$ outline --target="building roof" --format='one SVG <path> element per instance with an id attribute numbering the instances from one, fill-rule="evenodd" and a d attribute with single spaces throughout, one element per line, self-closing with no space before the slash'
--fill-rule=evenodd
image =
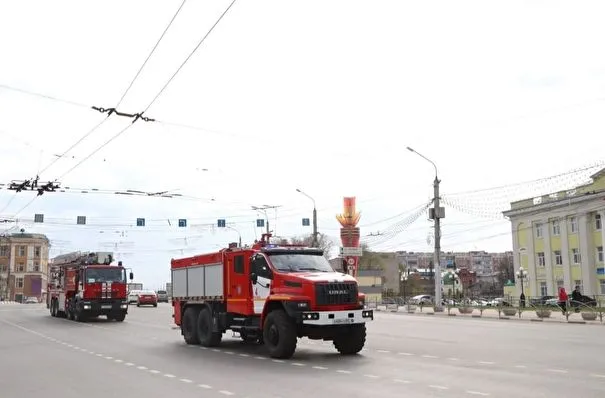
<path id="1" fill-rule="evenodd" d="M 27 240 L 40 240 L 44 241 L 48 244 L 50 242 L 47 236 L 43 234 L 31 233 L 24 233 L 18 232 L 20 233 L 15 233 L 7 234 L 6 237 L 7 237 L 12 241 L 19 241 L 20 239 Z"/>
<path id="2" fill-rule="evenodd" d="M 568 204 L 572 202 L 583 201 L 595 198 L 605 194 L 605 168 L 590 176 L 591 182 L 568 189 L 532 198 L 528 198 L 516 201 L 511 203 L 511 209 L 503 212 L 503 215 L 507 217 L 529 212 L 540 211 Z"/>

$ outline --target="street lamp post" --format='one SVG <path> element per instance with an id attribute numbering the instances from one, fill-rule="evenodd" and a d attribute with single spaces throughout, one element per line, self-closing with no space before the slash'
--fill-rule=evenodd
<path id="1" fill-rule="evenodd" d="M 519 269 L 516 274 L 517 279 L 519 280 L 521 285 L 520 306 L 525 307 L 524 283 L 524 279 L 526 279 L 528 274 L 526 270 L 521 266 L 520 265 Z"/>
<path id="2" fill-rule="evenodd" d="M 440 250 L 441 252 L 440 244 L 441 238 L 440 219 L 445 217 L 445 213 L 444 208 L 440 207 L 440 196 L 439 187 L 440 181 L 438 177 L 438 172 L 436 164 L 431 160 L 408 146 L 407 150 L 416 154 L 432 164 L 435 170 L 435 178 L 433 184 L 434 189 L 433 208 L 432 215 L 430 212 L 430 218 L 434 220 L 435 230 L 434 256 L 435 292 L 435 300 L 434 307 L 435 311 L 442 311 L 442 300 L 441 283 L 442 279 L 441 275 L 440 256 Z"/>
<path id="3" fill-rule="evenodd" d="M 241 233 L 236 228 L 229 226 L 227 226 L 225 227 L 234 231 L 238 234 L 239 240 L 239 242 L 238 247 L 242 248 L 242 242 Z"/>
<path id="4" fill-rule="evenodd" d="M 297 188 L 296 191 L 300 193 L 310 199 L 313 203 L 313 239 L 312 246 L 314 247 L 318 247 L 318 239 L 317 220 L 317 216 L 316 203 L 314 198 L 304 192 L 300 189 Z"/>

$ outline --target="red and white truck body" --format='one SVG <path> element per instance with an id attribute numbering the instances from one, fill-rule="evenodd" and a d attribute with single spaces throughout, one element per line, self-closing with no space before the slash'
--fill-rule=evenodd
<path id="1" fill-rule="evenodd" d="M 264 343 L 273 358 L 290 358 L 296 349 L 297 338 L 305 337 L 332 341 L 341 354 L 355 354 L 364 347 L 366 335 L 366 322 L 373 320 L 373 311 L 365 309 L 364 296 L 359 290 L 357 281 L 351 276 L 333 270 L 320 249 L 297 246 L 281 246 L 268 244 L 268 234 L 251 248 L 241 248 L 234 244 L 220 251 L 171 261 L 173 306 L 173 317 L 187 343 L 214 346 L 220 344 L 223 333 L 229 329 L 239 333 L 244 341 Z"/>
<path id="2" fill-rule="evenodd" d="M 116 265 L 110 265 L 113 261 L 113 252 L 73 252 L 55 257 L 49 265 L 49 276 L 47 302 L 47 307 L 53 317 L 61 317 L 81 321 L 103 315 L 121 322 L 125 319 L 128 310 L 126 269 L 122 265 L 121 261 Z M 130 271 L 130 279 L 133 280 L 133 275 Z"/>

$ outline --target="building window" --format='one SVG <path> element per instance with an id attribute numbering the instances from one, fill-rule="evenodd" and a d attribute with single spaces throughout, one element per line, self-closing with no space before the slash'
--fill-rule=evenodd
<path id="1" fill-rule="evenodd" d="M 552 253 L 554 253 L 555 263 L 557 265 L 561 265 L 563 264 L 562 259 L 562 255 L 560 250 L 557 250 Z"/>
<path id="2" fill-rule="evenodd" d="M 559 220 L 553 220 L 552 223 L 552 232 L 554 236 L 556 236 L 560 235 L 560 224 Z"/>
<path id="3" fill-rule="evenodd" d="M 577 286 L 579 289 L 580 293 L 584 294 L 583 293 L 583 285 L 582 280 L 575 280 L 574 283 L 574 290 Z"/>
<path id="4" fill-rule="evenodd" d="M 545 256 L 544 252 L 540 252 L 538 253 L 537 254 L 537 261 L 539 266 L 545 266 Z"/>
<path id="5" fill-rule="evenodd" d="M 600 293 L 603 295 L 605 295 L 605 280 L 600 280 Z"/>
<path id="6" fill-rule="evenodd" d="M 603 246 L 598 246 L 597 249 L 597 262 L 602 263 L 604 262 L 604 257 Z"/>
<path id="7" fill-rule="evenodd" d="M 556 285 L 557 283 L 557 292 L 560 288 L 564 287 L 564 281 L 562 280 L 557 280 Z"/>
<path id="8" fill-rule="evenodd" d="M 24 281 L 23 277 L 17 277 L 15 281 L 16 287 L 18 289 L 23 289 L 24 285 Z"/>
<path id="9" fill-rule="evenodd" d="M 0 272 L 4 272 L 3 273 L 8 271 L 8 266 L 6 265 L 1 265 L 0 268 Z"/>
<path id="10" fill-rule="evenodd" d="M 17 272 L 25 272 L 25 264 L 23 263 L 18 263 L 17 266 Z"/>
<path id="11" fill-rule="evenodd" d="M 9 251 L 9 246 L 1 246 L 0 249 L 0 256 L 4 257 L 8 257 L 9 255 L 10 249 Z"/>
<path id="12" fill-rule="evenodd" d="M 18 256 L 23 257 L 25 257 L 27 253 L 27 246 L 19 246 L 18 249 Z"/>
<path id="13" fill-rule="evenodd" d="M 33 271 L 36 272 L 40 272 L 40 266 L 38 262 L 34 262 L 33 267 Z"/>
<path id="14" fill-rule="evenodd" d="M 574 248 L 572 250 L 572 254 L 573 264 L 580 264 L 581 260 L 581 256 L 579 250 L 580 249 Z"/>
<path id="15" fill-rule="evenodd" d="M 535 223 L 535 229 L 536 237 L 538 238 L 542 238 L 543 234 L 542 227 L 542 223 L 541 223 L 537 222 L 539 223 Z"/>
<path id="16" fill-rule="evenodd" d="M 540 284 L 540 295 L 543 296 L 548 296 L 547 285 L 545 281 L 541 281 Z"/>
<path id="17" fill-rule="evenodd" d="M 570 217 L 569 220 L 570 229 L 571 233 L 577 233 L 578 229 L 577 217 Z"/>
<path id="18" fill-rule="evenodd" d="M 602 219 L 600 214 L 596 214 L 595 217 L 595 229 L 597 230 L 601 230 L 602 228 Z"/>
<path id="19" fill-rule="evenodd" d="M 34 249 L 34 257 L 36 258 L 40 258 L 41 256 L 41 247 L 39 246 L 35 246 Z"/>

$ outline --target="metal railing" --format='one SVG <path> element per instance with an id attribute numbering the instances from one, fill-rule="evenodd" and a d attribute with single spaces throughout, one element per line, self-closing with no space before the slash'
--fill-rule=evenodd
<path id="1" fill-rule="evenodd" d="M 463 315 L 475 317 L 489 316 L 504 319 L 515 317 L 541 321 L 547 319 L 558 318 L 570 323 L 597 321 L 603 323 L 605 315 L 605 296 L 599 296 L 589 297 L 590 301 L 586 302 L 569 299 L 564 303 L 560 302 L 556 298 L 546 299 L 542 297 L 529 297 L 524 300 L 510 297 L 490 298 L 468 298 L 452 300 L 445 299 L 442 304 L 448 315 Z M 382 300 L 366 300 L 366 308 L 395 312 L 419 313 L 434 314 L 433 302 L 418 302 L 400 297 L 392 297 Z"/>

